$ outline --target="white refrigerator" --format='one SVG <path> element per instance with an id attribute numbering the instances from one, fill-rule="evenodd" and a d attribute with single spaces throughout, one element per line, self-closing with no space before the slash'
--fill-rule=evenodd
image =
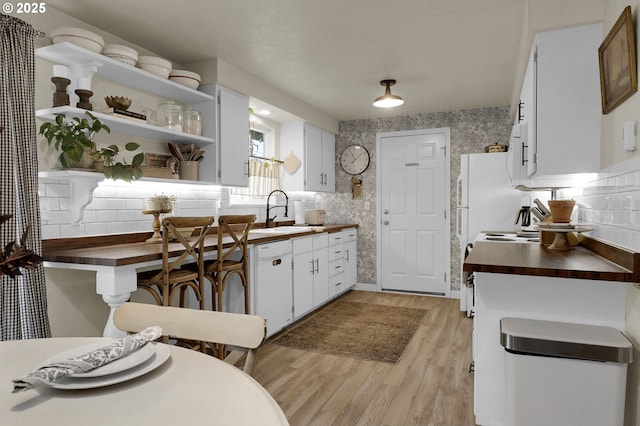
<path id="1" fill-rule="evenodd" d="M 470 315 L 473 303 L 473 296 L 472 289 L 466 286 L 466 274 L 462 271 L 467 245 L 473 242 L 480 231 L 517 231 L 521 229 L 521 224 L 514 224 L 515 217 L 522 206 L 521 192 L 512 187 L 507 170 L 508 153 L 487 153 L 465 154 L 461 155 L 461 170 L 457 181 L 456 198 L 456 231 L 461 250 L 460 297 L 461 310 Z"/>

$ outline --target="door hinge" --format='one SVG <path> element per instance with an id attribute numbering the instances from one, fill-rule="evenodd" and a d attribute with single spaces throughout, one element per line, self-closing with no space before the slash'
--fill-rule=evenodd
<path id="1" fill-rule="evenodd" d="M 444 272 L 444 281 L 446 284 L 447 280 L 447 274 L 448 273 Z"/>
<path id="2" fill-rule="evenodd" d="M 444 155 L 446 158 L 447 154 L 447 148 L 445 145 L 444 147 L 440 147 L 440 149 L 444 150 Z"/>
<path id="3" fill-rule="evenodd" d="M 444 218 L 446 221 L 447 217 L 447 211 L 445 208 L 444 213 Z"/>

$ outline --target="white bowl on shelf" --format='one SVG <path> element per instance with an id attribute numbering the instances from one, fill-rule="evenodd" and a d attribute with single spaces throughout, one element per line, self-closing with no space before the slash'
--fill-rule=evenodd
<path id="1" fill-rule="evenodd" d="M 128 65 L 135 66 L 138 60 L 138 53 L 136 50 L 124 45 L 112 44 L 106 44 L 102 50 L 102 54 L 106 56 Z"/>
<path id="2" fill-rule="evenodd" d="M 146 71 L 166 79 L 170 75 L 172 68 L 171 62 L 162 58 L 153 56 L 139 56 L 137 66 L 142 69 Z"/>
<path id="3" fill-rule="evenodd" d="M 197 89 L 200 85 L 201 79 L 200 75 L 194 72 L 189 71 L 185 70 L 172 70 L 169 76 L 169 80 L 173 81 L 179 84 L 189 87 L 193 89 Z"/>
<path id="4" fill-rule="evenodd" d="M 67 42 L 71 43 L 95 52 L 100 53 L 104 45 L 104 40 L 100 35 L 84 29 L 75 27 L 58 27 L 51 31 L 51 36 L 54 44 L 58 43 Z"/>

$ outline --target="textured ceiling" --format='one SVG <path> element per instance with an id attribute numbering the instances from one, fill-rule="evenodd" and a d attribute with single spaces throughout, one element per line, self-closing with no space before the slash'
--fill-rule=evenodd
<path id="1" fill-rule="evenodd" d="M 218 58 L 255 76 L 338 120 L 477 108 L 511 104 L 523 44 L 523 26 L 527 21 L 527 0 L 182 0 L 120 0 L 98 1 L 76 0 L 48 0 L 47 4 L 65 13 L 172 60 L 182 64 L 209 58 Z M 373 99 L 384 92 L 378 81 L 387 78 L 399 80 L 392 92 L 406 99 L 403 106 L 390 110 L 380 110 L 371 105 Z M 566 15 L 568 24 L 573 19 L 576 0 L 530 0 L 548 8 L 549 16 Z M 602 1 L 591 0 L 584 3 L 601 7 Z M 573 6 L 562 8 L 563 2 Z"/>

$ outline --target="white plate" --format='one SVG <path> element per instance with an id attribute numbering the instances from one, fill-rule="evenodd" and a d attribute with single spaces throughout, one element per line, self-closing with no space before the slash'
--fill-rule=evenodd
<path id="1" fill-rule="evenodd" d="M 164 363 L 170 356 L 170 350 L 169 346 L 164 344 L 154 342 L 148 344 L 154 346 L 155 352 L 149 359 L 135 367 L 121 372 L 99 377 L 84 378 L 66 377 L 58 382 L 50 383 L 49 387 L 68 390 L 81 389 L 88 389 L 112 385 L 133 379 L 143 375 L 155 369 Z"/>
<path id="2" fill-rule="evenodd" d="M 111 362 L 107 364 L 84 373 L 79 373 L 71 375 L 70 377 L 84 378 L 91 377 L 98 377 L 121 372 L 139 365 L 151 357 L 155 352 L 155 347 L 148 344 L 141 348 L 117 360 Z M 110 343 L 100 342 L 94 344 L 86 345 L 68 350 L 53 356 L 44 361 L 42 365 L 47 365 L 53 363 L 63 361 L 73 357 L 81 355 L 106 346 Z"/>

